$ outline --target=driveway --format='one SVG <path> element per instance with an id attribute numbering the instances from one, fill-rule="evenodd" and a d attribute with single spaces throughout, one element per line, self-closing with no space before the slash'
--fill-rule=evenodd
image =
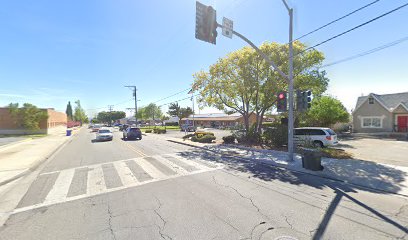
<path id="1" fill-rule="evenodd" d="M 400 166 L 408 167 L 408 141 L 399 141 L 392 139 L 361 138 L 347 138 L 345 139 L 341 139 L 339 143 L 336 147 L 343 149 L 353 154 L 354 158 L 359 159 L 372 161 L 380 163 L 389 164 Z"/>

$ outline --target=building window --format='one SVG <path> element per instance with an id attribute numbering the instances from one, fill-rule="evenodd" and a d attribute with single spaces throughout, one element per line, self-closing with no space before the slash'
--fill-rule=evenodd
<path id="1" fill-rule="evenodd" d="M 362 128 L 382 128 L 382 118 L 380 117 L 363 117 L 362 120 Z"/>
<path id="2" fill-rule="evenodd" d="M 369 97 L 368 101 L 369 99 L 369 104 L 374 104 L 374 98 L 373 97 Z"/>

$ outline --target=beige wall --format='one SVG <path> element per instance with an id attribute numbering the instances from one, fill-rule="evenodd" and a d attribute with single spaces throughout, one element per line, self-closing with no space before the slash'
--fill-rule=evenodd
<path id="1" fill-rule="evenodd" d="M 378 102 L 374 98 L 374 104 L 369 104 L 368 100 L 365 101 L 362 106 L 353 112 L 353 132 L 371 133 L 380 132 L 392 132 L 394 123 L 393 117 L 393 113 L 390 112 L 386 109 Z M 363 117 L 382 117 L 382 128 L 363 128 L 362 125 Z"/>

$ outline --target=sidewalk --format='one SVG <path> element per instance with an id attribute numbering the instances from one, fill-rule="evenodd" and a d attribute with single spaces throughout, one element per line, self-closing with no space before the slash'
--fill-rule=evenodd
<path id="1" fill-rule="evenodd" d="M 60 129 L 56 129 L 53 133 L 41 138 L 34 139 L 30 139 L 9 145 L 1 146 L 0 149 L 0 186 L 19 178 L 32 171 L 44 161 L 47 159 L 65 143 L 72 139 L 72 136 L 68 137 L 66 135 L 66 127 Z M 79 130 L 74 130 L 73 133 L 74 134 Z"/>
<path id="2" fill-rule="evenodd" d="M 213 144 L 204 144 L 176 138 L 165 138 L 170 141 L 204 149 L 220 154 L 231 155 L 251 161 L 259 161 L 263 163 L 295 171 L 318 176 L 330 179 L 337 180 L 365 188 L 408 196 L 408 167 L 397 166 L 356 159 L 342 159 L 322 158 L 323 171 L 313 171 L 307 170 L 302 167 L 302 163 L 301 156 L 296 153 L 294 162 L 287 162 L 288 154 L 285 152 L 262 149 L 256 149 L 235 145 Z"/>

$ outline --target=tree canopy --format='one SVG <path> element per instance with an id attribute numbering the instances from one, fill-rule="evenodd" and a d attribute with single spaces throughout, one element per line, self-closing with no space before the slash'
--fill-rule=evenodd
<path id="1" fill-rule="evenodd" d="M 69 120 L 73 120 L 73 112 L 72 107 L 70 101 L 69 101 L 67 105 L 66 112 L 67 117 Z"/>
<path id="2" fill-rule="evenodd" d="M 97 120 L 100 122 L 107 123 L 111 123 L 112 121 L 116 121 L 118 120 L 126 117 L 126 113 L 123 111 L 113 111 L 109 112 L 103 111 L 101 112 L 99 112 L 97 116 Z"/>
<path id="3" fill-rule="evenodd" d="M 245 123 L 245 128 L 249 130 L 249 116 L 253 111 L 258 117 L 255 128 L 257 132 L 261 131 L 262 120 L 265 112 L 276 106 L 276 96 L 279 91 L 287 91 L 288 86 L 287 81 L 275 71 L 270 68 L 269 64 L 250 47 L 245 47 L 237 50 L 220 59 L 214 64 L 210 66 L 208 71 L 201 71 L 194 74 L 193 90 L 198 91 L 199 94 L 197 99 L 200 107 L 214 107 L 220 110 L 230 112 L 237 112 L 243 115 Z M 328 83 L 328 79 L 325 72 L 318 69 L 324 59 L 323 53 L 316 50 L 304 52 L 306 45 L 296 40 L 293 45 L 294 51 L 294 85 L 296 89 L 303 90 L 312 90 L 314 96 L 318 96 L 327 90 Z M 287 72 L 288 66 L 288 45 L 275 43 L 265 42 L 260 46 L 260 50 L 270 57 L 282 71 Z"/>
<path id="4" fill-rule="evenodd" d="M 75 107 L 73 119 L 74 121 L 87 122 L 88 120 L 88 119 L 83 108 L 81 106 L 80 100 L 76 100 L 78 101 L 75 101 L 76 106 Z"/>
<path id="5" fill-rule="evenodd" d="M 185 108 L 180 107 L 178 103 L 171 103 L 169 106 L 169 108 L 167 114 L 171 116 L 176 116 L 180 119 L 188 117 L 189 115 L 194 114 L 194 111 L 189 107 L 183 107 Z"/>
<path id="6" fill-rule="evenodd" d="M 24 102 L 23 107 L 19 108 L 19 104 L 17 103 L 10 103 L 8 107 L 10 112 L 12 116 L 15 120 L 20 126 L 21 127 L 28 130 L 36 130 L 40 129 L 40 122 L 47 119 L 48 117 L 47 111 L 38 108 L 34 105 L 29 103 L 25 103 Z"/>
<path id="7" fill-rule="evenodd" d="M 138 113 L 137 115 L 138 119 L 144 119 L 142 120 L 153 119 L 161 119 L 163 115 L 162 111 L 161 111 L 160 107 L 153 103 L 150 103 L 149 105 L 142 107 L 138 109 Z"/>
<path id="8" fill-rule="evenodd" d="M 338 99 L 328 96 L 320 96 L 312 100 L 312 106 L 306 114 L 305 123 L 309 126 L 330 127 L 334 124 L 340 122 L 348 122 L 350 116 L 346 109 L 343 105 Z"/>

